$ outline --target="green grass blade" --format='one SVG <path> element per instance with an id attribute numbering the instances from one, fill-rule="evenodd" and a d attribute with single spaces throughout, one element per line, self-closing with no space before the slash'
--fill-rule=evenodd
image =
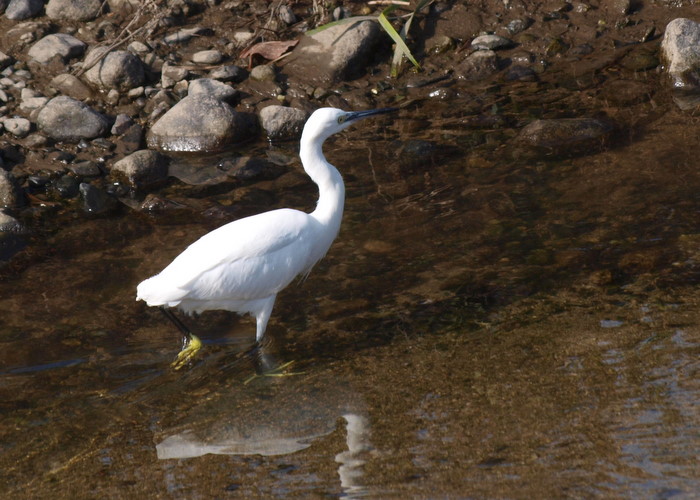
<path id="1" fill-rule="evenodd" d="M 387 19 L 385 13 L 390 11 L 389 9 L 394 10 L 390 7 L 379 14 L 377 19 L 380 25 L 392 39 L 396 45 L 394 56 L 392 63 L 392 76 L 397 76 L 399 64 L 403 55 L 417 68 L 420 69 L 420 65 L 413 56 L 403 39 Z"/>

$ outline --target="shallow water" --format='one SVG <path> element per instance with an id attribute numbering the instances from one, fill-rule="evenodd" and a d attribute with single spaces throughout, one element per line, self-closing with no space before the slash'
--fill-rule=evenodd
<path id="1" fill-rule="evenodd" d="M 152 214 L 129 211 L 108 218 L 78 219 L 42 233 L 4 268 L 0 292 L 0 419 L 0 493 L 7 498 L 182 498 L 347 496 L 351 497 L 554 497 L 693 498 L 700 487 L 697 451 L 700 447 L 700 331 L 698 327 L 698 173 L 694 147 L 700 135 L 696 118 L 679 110 L 662 91 L 634 106 L 609 109 L 627 133 L 596 153 L 562 158 L 524 153 L 510 140 L 534 113 L 561 114 L 578 94 L 556 97 L 556 88 L 541 93 L 526 86 L 519 91 L 487 89 L 477 98 L 457 96 L 459 105 L 408 96 L 398 119 L 378 118 L 328 142 L 325 153 L 346 177 L 348 201 L 340 238 L 306 281 L 289 287 L 278 299 L 263 350 L 249 353 L 255 333 L 252 321 L 225 313 L 207 313 L 190 322 L 206 344 L 193 366 L 177 373 L 168 368 L 180 345 L 176 331 L 154 310 L 134 301 L 135 284 L 159 270 L 198 236 L 228 220 L 280 206 L 312 209 L 316 190 L 294 165 L 280 178 L 234 189 L 172 185 L 158 194 L 183 204 L 181 209 Z M 255 375 L 291 361 L 283 377 Z M 257 143 L 238 153 L 265 156 L 266 145 Z M 274 154 L 293 157 L 293 145 L 282 145 Z M 548 98 L 547 112 L 529 108 Z"/>

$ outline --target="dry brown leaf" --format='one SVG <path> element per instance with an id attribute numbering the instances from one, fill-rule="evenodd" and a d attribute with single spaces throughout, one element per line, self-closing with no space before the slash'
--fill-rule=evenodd
<path id="1" fill-rule="evenodd" d="M 243 51 L 240 55 L 241 58 L 249 58 L 252 63 L 252 56 L 259 55 L 268 60 L 274 60 L 279 58 L 288 50 L 296 45 L 299 40 L 291 40 L 287 41 L 277 41 L 261 42 L 254 45 Z"/>

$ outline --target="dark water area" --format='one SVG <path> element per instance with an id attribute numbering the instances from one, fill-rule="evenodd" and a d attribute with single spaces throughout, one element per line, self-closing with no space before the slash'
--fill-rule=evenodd
<path id="1" fill-rule="evenodd" d="M 449 99 L 435 99 L 409 89 L 399 100 L 400 116 L 370 120 L 326 143 L 325 154 L 346 177 L 347 204 L 340 236 L 308 278 L 280 293 L 262 351 L 252 352 L 254 322 L 224 312 L 210 312 L 188 321 L 206 345 L 192 366 L 177 372 L 169 366 L 180 346 L 177 331 L 156 311 L 134 301 L 136 284 L 161 269 L 197 237 L 227 221 L 276 207 L 314 208 L 316 191 L 295 159 L 278 178 L 241 186 L 169 184 L 156 194 L 177 204 L 177 208 L 150 213 L 126 209 L 110 217 L 55 216 L 59 224 L 46 224 L 0 271 L 0 475 L 0 497 L 9 498 L 204 498 L 250 497 L 489 498 L 694 498 L 700 490 L 700 377 L 698 222 L 700 176 L 696 151 L 700 130 L 695 113 L 680 110 L 656 75 L 635 74 L 634 97 L 620 102 L 614 86 L 632 76 L 573 84 L 574 90 L 542 83 L 465 89 L 445 83 Z M 531 151 L 513 139 L 531 119 L 604 112 L 618 124 L 608 141 L 585 151 Z M 256 157 L 295 158 L 294 144 L 268 146 L 260 141 L 235 152 Z"/>

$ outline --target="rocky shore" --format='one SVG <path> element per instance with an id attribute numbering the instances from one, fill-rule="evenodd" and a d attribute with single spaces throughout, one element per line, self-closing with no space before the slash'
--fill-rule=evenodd
<path id="1" fill-rule="evenodd" d="M 210 153 L 265 136 L 271 141 L 297 138 L 310 111 L 323 105 L 359 109 L 396 104 L 410 111 L 412 120 L 431 121 L 421 110 L 423 101 L 435 103 L 445 117 L 457 119 L 464 130 L 478 129 L 481 138 L 473 143 L 494 148 L 483 136 L 494 130 L 523 159 L 554 154 L 580 154 L 610 142 L 613 135 L 635 125 L 629 106 L 649 102 L 656 91 L 649 78 L 661 81 L 683 109 L 698 109 L 694 94 L 700 86 L 700 18 L 687 19 L 692 1 L 646 6 L 629 1 L 601 2 L 549 2 L 532 12 L 523 1 L 486 2 L 481 10 L 457 2 L 437 1 L 418 13 L 407 42 L 423 67 L 418 71 L 405 62 L 397 79 L 389 76 L 393 42 L 375 19 L 380 10 L 358 2 L 345 2 L 327 10 L 315 2 L 176 1 L 99 0 L 15 0 L 0 2 L 2 37 L 0 41 L 0 201 L 2 258 L 6 260 L 20 246 L 8 236 L 26 233 L 44 213 L 111 214 L 125 206 L 123 200 L 139 200 L 171 181 L 168 163 L 181 153 Z M 551 110 L 531 104 L 528 110 L 509 109 L 509 99 L 478 101 L 485 94 L 508 96 L 510 92 L 569 91 Z M 307 31 L 325 23 L 353 16 L 365 16 L 309 35 Z M 244 175 L 249 183 L 270 172 L 259 168 Z M 604 87 L 612 69 L 623 75 Z M 148 211 L 149 204 L 127 203 L 129 207 Z M 404 20 L 397 17 L 394 24 L 399 30 Z"/>

